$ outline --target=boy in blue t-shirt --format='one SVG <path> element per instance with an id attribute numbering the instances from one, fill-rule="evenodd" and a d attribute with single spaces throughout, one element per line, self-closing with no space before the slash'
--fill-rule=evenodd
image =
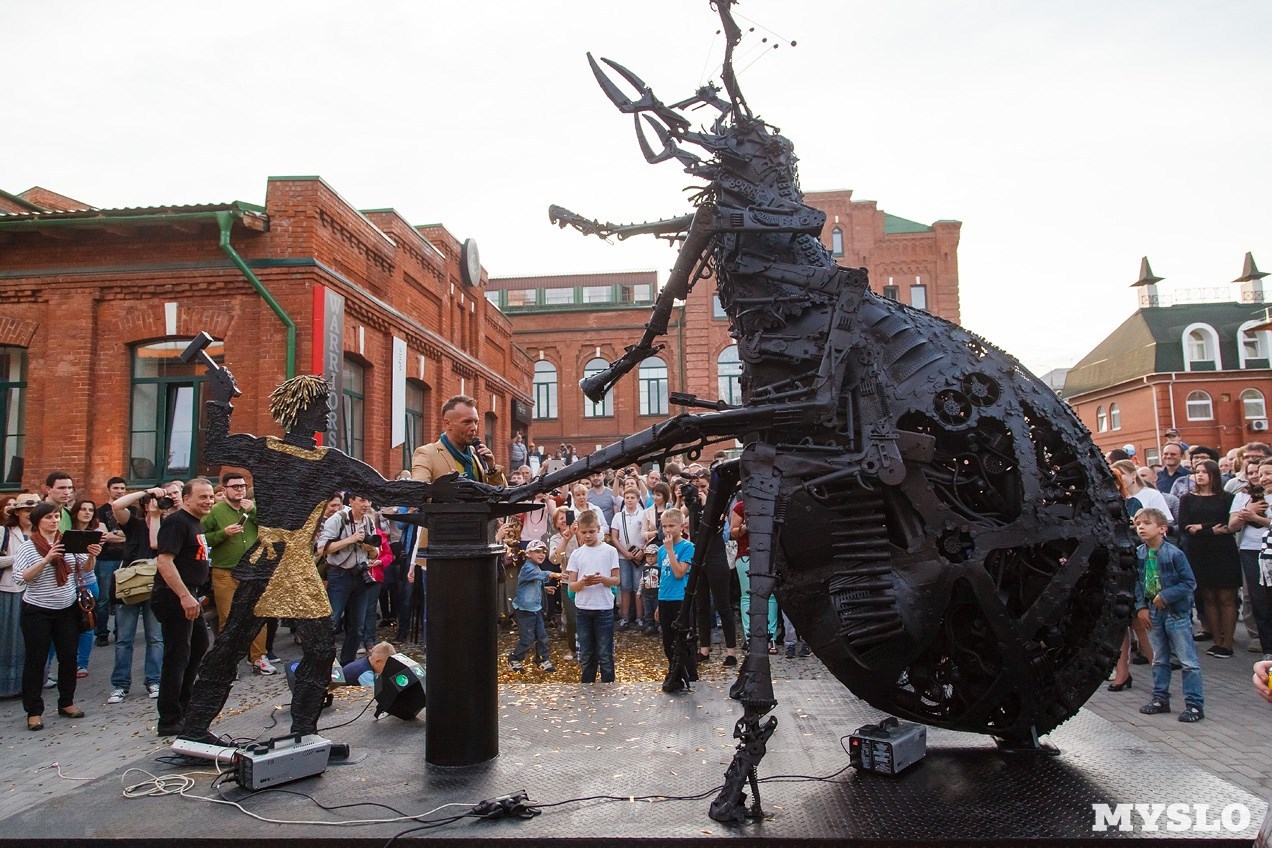
<path id="1" fill-rule="evenodd" d="M 535 648 L 534 660 L 543 672 L 552 672 L 556 670 L 549 658 L 546 628 L 542 608 L 543 592 L 554 593 L 556 587 L 544 585 L 549 581 L 559 579 L 558 573 L 541 570 L 548 553 L 547 545 L 538 538 L 529 542 L 525 552 L 526 558 L 520 570 L 516 595 L 513 601 L 514 614 L 519 636 L 518 644 L 509 656 L 510 667 L 517 672 L 524 671 L 523 661 L 532 644 Z"/>
<path id="2" fill-rule="evenodd" d="M 675 654 L 673 625 L 679 616 L 684 601 L 687 579 L 695 549 L 694 544 L 683 537 L 684 525 L 684 515 L 677 509 L 666 509 L 661 520 L 665 543 L 657 549 L 657 563 L 659 572 L 657 617 L 660 627 L 664 652 L 669 662 L 668 676 L 664 683 L 664 690 L 672 684 L 670 664 Z"/>
<path id="3" fill-rule="evenodd" d="M 1153 690 L 1151 702 L 1140 709 L 1141 714 L 1151 715 L 1170 712 L 1171 656 L 1181 663 L 1185 709 L 1177 716 L 1180 722 L 1196 722 L 1205 717 L 1202 679 L 1192 632 L 1192 609 L 1196 582 L 1187 558 L 1179 548 L 1165 540 L 1168 524 L 1165 514 L 1156 508 L 1143 508 L 1134 515 L 1136 531 L 1144 543 L 1137 548 L 1138 565 L 1135 594 L 1137 615 L 1147 629 L 1153 653 Z"/>

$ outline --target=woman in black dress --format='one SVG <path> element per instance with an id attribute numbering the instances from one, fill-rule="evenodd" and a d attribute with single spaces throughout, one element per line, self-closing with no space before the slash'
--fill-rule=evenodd
<path id="1" fill-rule="evenodd" d="M 1187 536 L 1187 558 L 1192 568 L 1203 603 L 1203 617 L 1206 628 L 1213 634 L 1214 644 L 1207 652 L 1211 657 L 1231 658 L 1237 608 L 1237 592 L 1241 585 L 1242 579 L 1236 543 L 1228 527 L 1228 518 L 1233 495 L 1223 490 L 1218 465 L 1212 459 L 1194 465 L 1195 490 L 1181 497 L 1178 525 Z"/>

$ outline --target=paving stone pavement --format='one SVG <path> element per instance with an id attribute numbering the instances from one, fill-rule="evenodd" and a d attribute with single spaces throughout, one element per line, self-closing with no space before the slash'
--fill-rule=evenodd
<path id="1" fill-rule="evenodd" d="M 134 687 L 125 703 L 107 706 L 114 646 L 94 649 L 87 677 L 78 682 L 76 703 L 88 714 L 77 721 L 56 716 L 56 690 L 46 690 L 45 731 L 27 732 L 20 698 L 0 699 L 0 789 L 4 796 L 0 820 L 65 792 L 82 781 L 102 777 L 140 760 L 162 755 L 170 742 L 155 735 L 156 711 L 142 684 L 143 650 L 134 650 Z M 1256 696 L 1250 683 L 1251 665 L 1259 657 L 1245 651 L 1244 632 L 1237 635 L 1236 656 L 1225 661 L 1201 654 L 1206 700 L 1206 720 L 1193 724 L 1178 723 L 1174 714 L 1143 716 L 1138 711 L 1151 692 L 1149 666 L 1133 666 L 1134 686 L 1128 692 L 1110 693 L 1101 688 L 1085 707 L 1154 746 L 1162 746 L 1264 799 L 1272 795 L 1272 708 Z M 253 732 L 259 727 L 263 739 L 286 730 L 290 720 L 283 706 L 291 700 L 284 675 L 260 676 L 244 662 L 227 705 L 239 732 Z M 815 657 L 787 659 L 780 654 L 772 659 L 778 699 L 783 679 L 822 679 L 830 674 Z M 351 691 L 323 715 L 326 720 L 343 721 L 354 717 L 367 701 Z M 300 650 L 283 629 L 278 635 L 277 651 L 286 660 L 299 659 Z M 1178 694 L 1178 673 L 1172 681 Z"/>

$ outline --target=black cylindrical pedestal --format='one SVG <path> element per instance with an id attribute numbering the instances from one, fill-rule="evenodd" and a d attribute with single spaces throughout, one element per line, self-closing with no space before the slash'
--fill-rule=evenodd
<path id="1" fill-rule="evenodd" d="M 439 766 L 467 766 L 487 761 L 498 756 L 497 613 L 497 571 L 504 546 L 493 542 L 492 508 L 488 503 L 430 504 L 420 509 L 427 514 L 428 544 L 424 552 L 427 562 L 426 762 Z"/>

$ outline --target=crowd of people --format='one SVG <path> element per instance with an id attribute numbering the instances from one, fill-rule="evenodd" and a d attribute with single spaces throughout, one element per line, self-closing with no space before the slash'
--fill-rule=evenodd
<path id="1" fill-rule="evenodd" d="M 520 640 L 506 660 L 514 671 L 526 670 L 527 658 L 545 672 L 558 668 L 550 655 L 549 632 L 557 633 L 558 659 L 577 664 L 581 682 L 615 680 L 615 630 L 660 639 L 670 664 L 673 648 L 673 624 L 680 612 L 695 550 L 693 540 L 697 517 L 707 498 L 712 470 L 698 463 L 668 462 L 663 468 L 629 465 L 618 470 L 593 473 L 572 486 L 535 496 L 543 508 L 507 519 L 499 534 L 506 547 L 504 603 L 508 621 L 516 626 Z M 703 574 L 692 615 L 698 650 L 690 665 L 718 660 L 723 666 L 736 666 L 746 643 L 749 555 L 744 503 L 736 499 L 729 505 L 729 520 L 703 556 Z M 768 652 L 801 659 L 813 653 L 781 611 L 775 598 L 768 599 Z M 534 467 L 515 465 L 509 475 L 510 486 L 523 485 L 537 476 Z"/>
<path id="2" fill-rule="evenodd" d="M 197 679 L 200 661 L 226 624 L 239 583 L 234 572 L 261 533 L 250 478 L 231 470 L 215 482 L 200 478 L 130 492 L 123 477 L 110 478 L 100 504 L 86 497 L 65 472 L 49 473 L 42 491 L 0 499 L 5 523 L 0 552 L 0 698 L 21 695 L 30 730 L 43 729 L 45 689 L 57 688 L 57 715 L 80 718 L 85 712 L 75 699 L 77 681 L 89 675 L 94 650 L 112 646 L 109 706 L 130 697 L 139 624 L 145 642 L 141 684 L 157 705 L 160 733 L 177 733 Z M 671 668 L 674 623 L 680 615 L 694 555 L 693 530 L 707 495 L 712 470 L 700 464 L 669 462 L 662 468 L 628 465 L 536 496 L 542 507 L 503 522 L 502 618 L 519 636 L 506 662 L 517 673 L 530 667 L 586 682 L 615 680 L 615 630 L 660 639 Z M 1209 447 L 1188 445 L 1169 432 L 1159 466 L 1139 467 L 1128 450 L 1108 454 L 1140 540 L 1135 615 L 1109 689 L 1116 692 L 1133 688 L 1132 665 L 1152 664 L 1153 690 L 1145 714 L 1169 711 L 1171 672 L 1182 671 L 1186 722 L 1204 718 L 1204 696 L 1196 645 L 1217 659 L 1232 658 L 1239 609 L 1249 637 L 1247 649 L 1272 662 L 1272 545 L 1265 491 L 1272 483 L 1272 449 L 1256 441 L 1222 455 Z M 315 568 L 323 581 L 339 646 L 339 663 L 356 679 L 366 677 L 372 655 L 382 665 L 388 645 L 377 632 L 388 625 L 396 643 L 426 642 L 426 531 L 391 519 L 405 506 L 376 509 L 370 498 L 353 491 L 326 502 L 311 542 Z M 734 500 L 721 535 L 709 541 L 692 616 L 698 641 L 695 662 L 736 666 L 749 613 L 749 557 L 745 503 Z M 429 481 L 453 471 L 495 485 L 517 486 L 578 460 L 571 445 L 550 453 L 514 439 L 507 474 L 477 438 L 472 401 L 460 397 L 447 402 L 440 440 L 418 450 L 406 479 Z M 768 652 L 796 659 L 812 654 L 774 598 L 768 599 Z M 277 674 L 276 635 L 294 621 L 266 617 L 246 652 L 252 674 Z"/>
<path id="3" fill-rule="evenodd" d="M 70 475 L 59 471 L 48 474 L 43 492 L 0 498 L 5 523 L 0 543 L 0 697 L 21 696 L 29 730 L 44 729 L 45 689 L 57 689 L 57 715 L 77 719 L 86 713 L 75 701 L 77 682 L 89 676 L 95 649 L 114 647 L 104 664 L 111 686 L 107 705 L 123 703 L 131 694 L 138 625 L 143 629 L 145 656 L 141 675 L 147 697 L 156 701 L 161 735 L 176 733 L 213 634 L 224 628 L 238 582 L 231 572 L 257 540 L 256 508 L 244 473 L 226 472 L 217 484 L 202 477 L 129 492 L 123 478 L 111 478 L 101 505 L 82 497 Z M 408 563 L 402 526 L 373 511 L 365 497 L 332 497 L 314 541 L 315 566 L 325 574 L 335 622 L 342 638 L 341 664 L 352 667 L 374 652 L 382 664 L 385 646 L 376 628 L 391 623 L 399 641 L 410 640 L 412 627 L 418 632 L 423 599 L 403 576 Z M 271 618 L 252 641 L 248 657 L 253 673 L 270 676 L 279 672 L 274 643 L 282 621 Z M 193 608 L 171 588 L 170 582 L 197 587 Z M 348 680 L 358 680 L 366 669 L 352 668 Z M 144 591 L 116 590 L 139 583 L 145 584 Z M 360 580 L 355 592 L 348 584 L 350 575 Z M 88 532 L 79 540 L 72 531 Z"/>
<path id="4" fill-rule="evenodd" d="M 1171 671 L 1180 670 L 1185 709 L 1177 717 L 1185 723 L 1204 719 L 1203 681 L 1197 654 L 1197 644 L 1209 642 L 1206 654 L 1217 659 L 1232 659 L 1239 612 L 1247 633 L 1247 651 L 1260 655 L 1260 663 L 1272 662 L 1272 539 L 1266 495 L 1272 484 L 1272 448 L 1255 440 L 1221 455 L 1215 448 L 1186 444 L 1174 430 L 1166 432 L 1159 465 L 1137 467 L 1131 450 L 1115 449 L 1106 456 L 1120 483 L 1139 538 L 1135 618 L 1108 689 L 1119 693 L 1133 688 L 1132 664 L 1152 665 L 1151 699 L 1139 711 L 1149 715 L 1170 712 Z"/>

